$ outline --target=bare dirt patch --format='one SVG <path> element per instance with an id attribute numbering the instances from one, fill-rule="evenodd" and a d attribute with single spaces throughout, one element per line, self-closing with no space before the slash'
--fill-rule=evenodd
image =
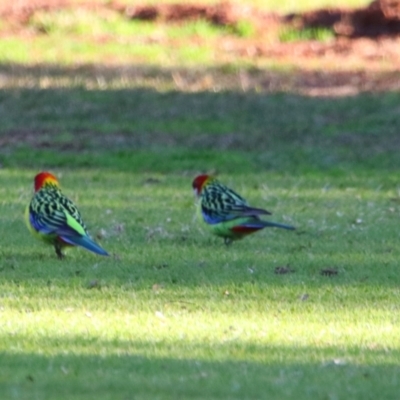
<path id="1" fill-rule="evenodd" d="M 368 7 L 355 9 L 341 9 L 337 8 L 319 9 L 303 13 L 297 13 L 280 16 L 276 14 L 263 12 L 251 6 L 223 1 L 214 5 L 180 3 L 153 5 L 129 5 L 115 1 L 104 3 L 99 3 L 94 0 L 19 0 L 15 2 L 1 2 L 0 7 L 0 17 L 24 24 L 36 12 L 40 10 L 52 11 L 66 8 L 83 7 L 93 9 L 106 8 L 116 10 L 124 14 L 129 18 L 155 21 L 159 20 L 171 22 L 204 19 L 218 25 L 236 26 L 239 21 L 248 20 L 260 31 L 270 30 L 277 25 L 293 25 L 300 28 L 314 28 L 319 27 L 332 28 L 337 36 L 354 37 L 372 37 L 400 35 L 400 0 L 375 0 Z"/>

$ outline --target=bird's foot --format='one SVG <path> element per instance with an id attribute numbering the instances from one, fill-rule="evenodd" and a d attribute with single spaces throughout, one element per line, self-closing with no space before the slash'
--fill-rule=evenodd
<path id="1" fill-rule="evenodd" d="M 60 259 L 60 260 L 64 258 L 65 257 L 61 250 L 61 246 L 60 246 L 56 244 L 55 247 L 55 251 L 57 255 L 58 259 Z"/>

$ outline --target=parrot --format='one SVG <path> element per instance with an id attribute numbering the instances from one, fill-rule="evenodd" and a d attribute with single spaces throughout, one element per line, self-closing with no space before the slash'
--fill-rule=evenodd
<path id="1" fill-rule="evenodd" d="M 53 245 L 58 258 L 61 259 L 65 256 L 62 251 L 64 247 L 73 246 L 80 246 L 94 253 L 105 256 L 109 255 L 106 251 L 92 240 L 89 235 L 79 212 L 75 204 L 62 193 L 57 178 L 52 174 L 48 172 L 39 172 L 34 179 L 34 194 L 30 203 L 27 207 L 25 213 L 25 218 L 27 226 L 32 235 L 46 243 Z"/>
<path id="2" fill-rule="evenodd" d="M 197 200 L 197 212 L 199 217 L 211 228 L 211 232 L 215 235 L 224 238 L 225 245 L 229 245 L 233 240 L 237 240 L 266 227 L 276 227 L 295 231 L 295 227 L 288 225 L 262 220 L 259 216 L 272 214 L 268 211 L 260 208 L 256 208 L 249 206 L 245 199 L 229 188 L 218 181 L 214 176 L 203 174 L 195 177 L 192 183 L 192 187 Z"/>

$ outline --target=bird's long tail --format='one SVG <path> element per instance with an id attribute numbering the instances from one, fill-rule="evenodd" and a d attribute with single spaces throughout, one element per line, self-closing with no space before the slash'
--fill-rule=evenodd
<path id="1" fill-rule="evenodd" d="M 289 230 L 293 230 L 297 229 L 293 226 L 279 223 L 267 221 L 261 220 L 262 221 L 258 221 L 258 223 L 261 223 L 263 227 L 275 227 Z"/>
<path id="2" fill-rule="evenodd" d="M 93 241 L 90 237 L 86 236 L 61 236 L 62 240 L 72 245 L 79 246 L 80 246 L 92 252 L 100 255 L 107 256 L 109 255 L 104 249 Z"/>
<path id="3" fill-rule="evenodd" d="M 262 220 L 255 220 L 253 221 L 248 221 L 235 226 L 231 229 L 232 231 L 240 233 L 250 233 L 268 227 L 275 227 L 290 230 L 295 230 L 296 228 L 292 226 L 273 222 Z"/>

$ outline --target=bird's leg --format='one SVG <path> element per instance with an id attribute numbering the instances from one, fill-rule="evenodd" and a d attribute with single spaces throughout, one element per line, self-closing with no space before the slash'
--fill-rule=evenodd
<path id="1" fill-rule="evenodd" d="M 232 239 L 231 239 L 227 237 L 225 237 L 224 240 L 225 245 L 228 246 L 232 243 Z"/>
<path id="2" fill-rule="evenodd" d="M 56 242 L 54 246 L 55 247 L 55 251 L 57 255 L 58 259 L 62 260 L 61 259 L 65 256 L 64 255 L 61 250 L 61 246 L 59 242 Z"/>

